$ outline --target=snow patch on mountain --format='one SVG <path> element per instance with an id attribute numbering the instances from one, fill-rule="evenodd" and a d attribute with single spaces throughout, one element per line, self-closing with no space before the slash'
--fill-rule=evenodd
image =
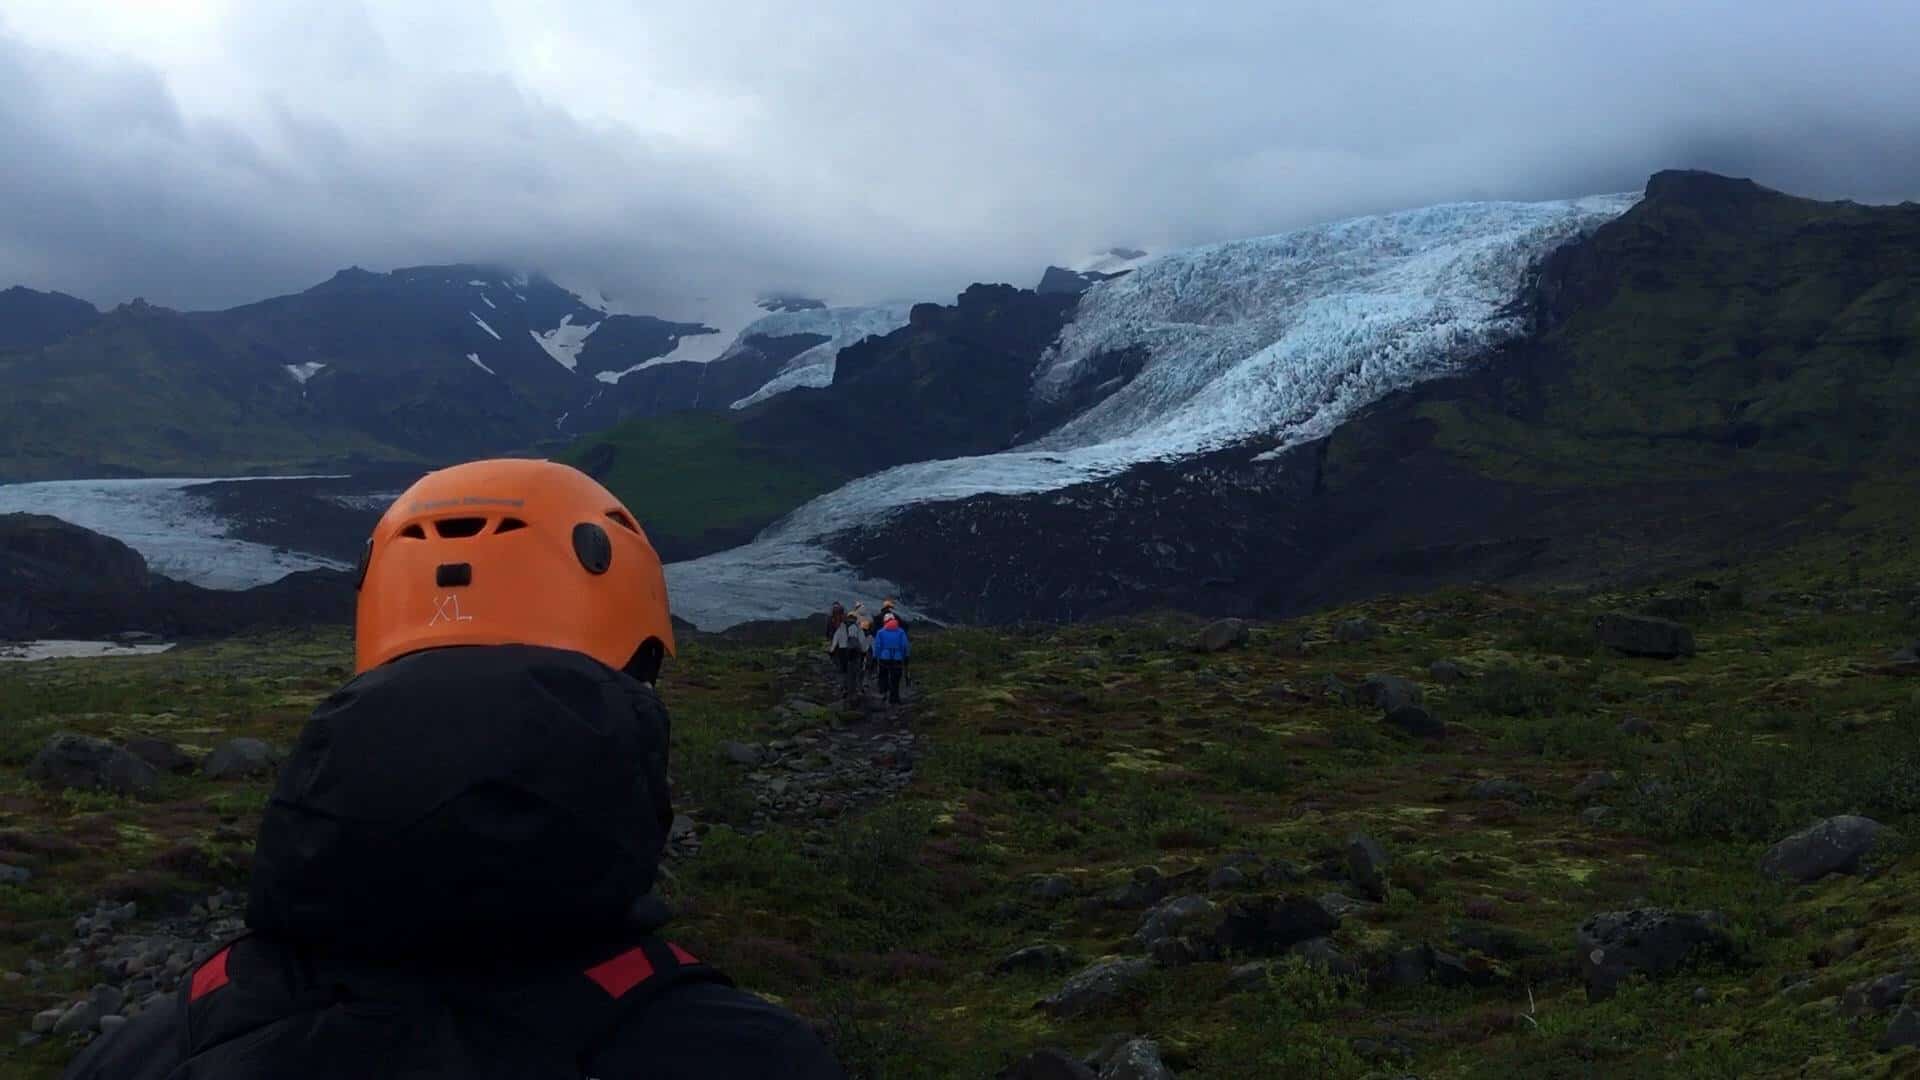
<path id="1" fill-rule="evenodd" d="M 1507 308 L 1540 256 L 1629 209 L 1637 195 L 1614 195 L 1559 202 L 1458 204 L 1323 225 L 1274 236 L 1161 255 L 1138 263 L 1128 275 L 1092 286 L 1035 375 L 1034 395 L 1045 401 L 1065 391 L 1103 352 L 1143 349 L 1148 361 L 1132 381 L 1044 440 L 995 455 L 903 465 L 850 483 L 802 506 L 744 547 L 667 568 L 677 613 L 708 630 L 753 619 L 798 617 L 814 611 L 835 594 L 892 591 L 885 583 L 864 582 L 825 549 L 823 541 L 854 523 L 870 524 L 910 505 L 987 493 L 1037 493 L 1111 475 L 1146 461 L 1179 458 L 1259 438 L 1291 446 L 1329 433 L 1352 413 L 1393 390 L 1453 372 L 1525 328 Z"/>
<path id="2" fill-rule="evenodd" d="M 294 380 L 303 386 L 315 375 L 327 366 L 325 363 L 311 361 L 298 364 L 292 364 L 284 365 L 285 369 Z"/>
<path id="3" fill-rule="evenodd" d="M 731 409 L 742 409 L 796 387 L 826 387 L 832 383 L 838 351 L 869 337 L 888 334 L 907 324 L 913 304 L 907 301 L 877 305 L 785 311 L 759 318 L 745 328 L 723 359 L 734 351 L 747 347 L 747 339 L 754 337 L 779 337 L 800 334 L 826 336 L 828 340 L 801 352 L 788 361 L 777 374 L 753 394 L 732 403 Z"/>
<path id="4" fill-rule="evenodd" d="M 488 296 L 483 293 L 480 298 L 491 310 L 498 310 L 496 305 L 491 300 Z"/>
<path id="5" fill-rule="evenodd" d="M 470 310 L 469 315 L 478 326 L 496 340 L 503 340 L 499 334 L 484 320 Z"/>
<path id="6" fill-rule="evenodd" d="M 497 373 L 482 361 L 477 353 L 469 353 L 465 355 L 469 361 L 489 375 L 496 375 Z"/>
<path id="7" fill-rule="evenodd" d="M 529 330 L 530 337 L 553 359 L 571 372 L 577 369 L 578 355 L 593 332 L 602 324 L 598 321 L 584 325 L 577 325 L 572 322 L 572 315 L 565 315 L 557 328 L 544 332 Z"/>

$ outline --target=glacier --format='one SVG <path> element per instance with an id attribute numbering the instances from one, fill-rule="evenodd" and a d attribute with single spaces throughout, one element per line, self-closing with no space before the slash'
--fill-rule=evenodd
<path id="1" fill-rule="evenodd" d="M 838 352 L 871 336 L 883 336 L 907 325 L 913 302 L 895 302 L 872 305 L 810 309 L 770 314 L 744 327 L 734 345 L 719 357 L 724 360 L 744 348 L 749 337 L 776 337 L 803 334 L 824 336 L 829 339 L 790 358 L 776 375 L 752 394 L 730 404 L 732 409 L 742 409 L 794 388 L 831 386 Z"/>
<path id="2" fill-rule="evenodd" d="M 1355 411 L 1397 389 L 1451 373 L 1524 330 L 1524 321 L 1507 309 L 1541 256 L 1626 211 L 1639 195 L 1616 194 L 1561 201 L 1459 203 L 1336 222 L 1265 237 L 1160 254 L 1138 261 L 1126 276 L 1092 286 L 1035 373 L 1031 394 L 1040 402 L 1055 399 L 1107 351 L 1137 347 L 1148 359 L 1133 380 L 1060 428 L 1028 445 L 992 455 L 904 465 L 860 479 L 810 501 L 764 531 L 749 545 L 666 568 L 677 614 L 706 630 L 750 620 L 800 617 L 824 609 L 833 600 L 899 593 L 894 583 L 865 579 L 825 550 L 823 541 L 855 524 L 870 524 L 913 504 L 988 494 L 1032 494 L 1112 475 L 1147 461 L 1178 459 L 1260 438 L 1289 446 L 1325 435 Z"/>
<path id="3" fill-rule="evenodd" d="M 205 500 L 182 490 L 220 478 L 142 478 L 56 481 L 0 485 L 0 513 L 28 513 L 48 515 L 122 541 L 145 557 L 152 573 L 214 589 L 241 589 L 271 583 L 293 572 L 319 568 L 350 569 L 345 563 L 226 536 L 226 525 Z M 310 477 L 229 479 L 305 479 Z"/>

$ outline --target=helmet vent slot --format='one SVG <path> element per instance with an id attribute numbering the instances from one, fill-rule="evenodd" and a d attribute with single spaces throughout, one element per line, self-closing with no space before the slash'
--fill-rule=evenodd
<path id="1" fill-rule="evenodd" d="M 635 533 L 639 532 L 637 525 L 622 511 L 615 510 L 606 512 L 607 517 L 628 530 Z"/>
<path id="2" fill-rule="evenodd" d="M 424 540 L 426 537 L 424 530 L 419 524 L 412 524 L 407 526 L 400 532 L 399 536 L 404 538 L 419 539 Z"/>
<path id="3" fill-rule="evenodd" d="M 520 519 L 508 517 L 510 518 L 503 518 L 494 531 L 495 535 L 524 529 L 528 527 L 526 522 Z"/>
<path id="4" fill-rule="evenodd" d="M 488 519 L 480 517 L 463 517 L 439 520 L 434 523 L 437 534 L 443 538 L 466 538 L 478 535 L 483 531 Z"/>

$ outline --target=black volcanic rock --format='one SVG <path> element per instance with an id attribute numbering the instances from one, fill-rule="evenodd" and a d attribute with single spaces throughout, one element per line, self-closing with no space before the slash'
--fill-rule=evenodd
<path id="1" fill-rule="evenodd" d="M 1077 296 L 1093 285 L 1122 275 L 1118 273 L 1104 273 L 1096 271 L 1074 271 L 1050 265 L 1046 269 L 1036 291 L 1041 294 L 1068 294 Z"/>
<path id="2" fill-rule="evenodd" d="M 258 626 L 289 626 L 351 623 L 354 608 L 353 575 L 332 570 L 297 573 L 266 586 L 242 591 L 211 590 L 151 575 L 143 558 L 124 543 L 56 519 L 40 515 L 0 514 L 0 639 L 99 638 L 134 629 L 171 637 L 219 636 Z"/>

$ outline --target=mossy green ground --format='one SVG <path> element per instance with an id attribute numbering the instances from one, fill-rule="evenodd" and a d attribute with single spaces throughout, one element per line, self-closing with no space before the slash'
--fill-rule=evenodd
<path id="1" fill-rule="evenodd" d="M 710 825 L 698 856 L 673 864 L 678 937 L 755 989 L 825 1022 L 857 1077 L 981 1077 L 1041 1044 L 1084 1052 L 1115 1031 L 1153 1036 L 1180 1077 L 1716 1077 L 1920 1075 L 1920 1053 L 1877 1054 L 1885 1017 L 1845 1021 L 1834 1006 L 1845 986 L 1920 959 L 1920 859 L 1889 843 L 1869 875 L 1783 887 L 1755 870 L 1765 844 L 1828 813 L 1864 812 L 1911 833 L 1920 826 L 1920 680 L 1895 674 L 1886 654 L 1920 632 L 1908 619 L 1914 577 L 1904 550 L 1867 548 L 1859 577 L 1816 548 L 1666 595 L 1703 595 L 1696 657 L 1668 662 L 1599 652 L 1585 629 L 1593 612 L 1637 607 L 1646 594 L 1577 597 L 1467 590 L 1371 603 L 1255 629 L 1249 648 L 1202 657 L 1175 647 L 1195 623 L 1170 616 L 1052 629 L 923 632 L 913 665 L 921 686 L 912 724 L 926 738 L 914 784 L 902 798 L 849 817 L 744 836 L 722 824 L 751 810 L 743 771 L 725 762 L 721 741 L 773 737 L 772 705 L 818 686 L 818 643 L 689 642 L 663 684 L 674 713 L 676 803 Z M 164 735 L 200 750 L 239 733 L 290 743 L 306 710 L 346 674 L 346 636 L 319 632 L 231 641 L 153 657 L 0 666 L 0 857 L 35 871 L 25 887 L 0 888 L 0 971 L 18 971 L 102 896 L 137 898 L 147 915 L 241 881 L 266 783 L 169 778 L 150 799 L 42 793 L 22 776 L 29 755 L 54 731 Z M 1354 829 L 1372 832 L 1395 857 L 1387 903 L 1347 919 L 1335 940 L 1355 959 L 1446 937 L 1460 923 L 1491 924 L 1512 935 L 1495 987 L 1372 992 L 1287 966 L 1263 990 L 1227 992 L 1228 962 L 1164 969 L 1116 1008 L 1061 1023 L 1033 1008 L 1064 976 L 990 974 L 996 959 L 1020 945 L 1057 941 L 1087 960 L 1127 951 L 1140 915 L 1081 904 L 1146 863 L 1172 874 L 1243 850 L 1319 868 Z M 1573 974 L 1573 929 L 1587 914 L 1643 903 L 1726 912 L 1739 955 L 1590 1004 Z M 1415 678 L 1452 733 L 1439 743 L 1396 738 L 1369 712 L 1322 695 L 1329 673 L 1353 681 L 1373 671 Z M 15 1052 L 11 1033 L 92 980 L 82 975 L 35 990 L 27 981 L 0 982 L 0 1073 L 51 1078 L 72 1050 L 53 1043 Z M 1602 768 L 1623 774 L 1612 823 L 1588 825 L 1568 792 Z M 1540 793 L 1530 806 L 1469 798 L 1475 780 L 1510 778 Z M 1039 874 L 1066 874 L 1082 898 L 1043 902 L 1025 888 Z M 1366 615 L 1383 631 L 1369 643 L 1336 643 L 1338 620 Z M 1459 686 L 1432 683 L 1427 665 L 1446 657 L 1475 675 Z M 1355 1040 L 1406 1047 L 1412 1057 L 1367 1057 Z M 1650 720 L 1657 738 L 1620 734 L 1626 716 Z M 1651 799 L 1626 794 L 1654 778 L 1669 786 Z"/>

